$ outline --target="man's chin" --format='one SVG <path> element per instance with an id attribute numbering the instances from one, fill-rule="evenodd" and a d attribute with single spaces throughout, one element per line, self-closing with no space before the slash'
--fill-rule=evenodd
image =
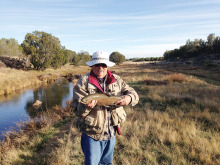
<path id="1" fill-rule="evenodd" d="M 102 74 L 97 75 L 98 78 L 103 78 L 105 76 Z"/>

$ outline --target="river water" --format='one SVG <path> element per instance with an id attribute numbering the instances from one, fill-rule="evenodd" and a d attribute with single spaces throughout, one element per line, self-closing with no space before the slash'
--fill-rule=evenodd
<path id="1" fill-rule="evenodd" d="M 8 97 L 2 96 L 0 98 L 0 139 L 3 139 L 2 134 L 6 131 L 11 129 L 11 127 L 17 128 L 16 127 L 16 122 L 24 121 L 29 119 L 30 118 L 35 118 L 38 113 L 56 105 L 65 106 L 67 101 L 72 99 L 73 87 L 73 86 L 72 82 L 67 81 L 66 79 L 60 78 L 53 82 L 53 83 L 45 85 L 41 85 L 40 87 L 34 87 L 28 88 L 11 95 L 7 96 Z M 36 100 L 38 100 L 42 101 L 42 106 L 38 109 L 37 110 L 32 106 L 33 104 Z"/>

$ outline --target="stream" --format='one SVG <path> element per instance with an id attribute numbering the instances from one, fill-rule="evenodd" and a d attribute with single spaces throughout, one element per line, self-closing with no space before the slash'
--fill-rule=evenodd
<path id="1" fill-rule="evenodd" d="M 37 87 L 31 87 L 21 90 L 17 91 L 17 92 L 6 97 L 7 96 L 0 96 L 0 140 L 4 139 L 3 138 L 3 133 L 11 129 L 12 127 L 16 129 L 16 122 L 19 122 L 27 120 L 30 118 L 33 118 L 37 116 L 38 112 L 43 111 L 52 107 L 56 105 L 65 106 L 67 101 L 72 99 L 73 93 L 73 83 L 68 81 L 64 78 L 60 78 L 50 84 L 42 85 L 36 88 Z M 42 106 L 38 109 L 37 110 L 32 106 L 36 100 L 38 100 L 42 101 Z"/>

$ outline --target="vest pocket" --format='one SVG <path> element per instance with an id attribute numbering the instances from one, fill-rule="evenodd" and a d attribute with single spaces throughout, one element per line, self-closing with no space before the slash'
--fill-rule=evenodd
<path id="1" fill-rule="evenodd" d="M 89 93 L 89 94 L 93 94 L 97 93 L 97 87 L 96 87 L 93 85 L 89 83 L 88 84 L 88 88 L 87 89 Z"/>
<path id="2" fill-rule="evenodd" d="M 121 123 L 122 122 L 124 122 L 126 118 L 126 113 L 123 108 L 124 107 L 120 107 L 114 110 L 112 110 L 112 117 L 114 126 L 115 126 Z"/>
<path id="3" fill-rule="evenodd" d="M 94 126 L 97 125 L 97 121 L 98 123 L 97 118 L 91 116 L 87 116 L 85 119 L 85 123 L 90 126 Z"/>
<path id="4" fill-rule="evenodd" d="M 85 125 L 85 130 L 89 132 L 97 133 L 101 133 L 104 127 L 104 123 L 105 119 L 104 120 L 104 115 L 103 111 L 101 111 L 97 110 L 97 114 L 91 114 L 85 117 L 84 121 Z"/>

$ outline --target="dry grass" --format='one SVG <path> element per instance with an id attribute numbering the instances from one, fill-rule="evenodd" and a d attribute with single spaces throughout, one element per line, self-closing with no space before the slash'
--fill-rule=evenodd
<path id="1" fill-rule="evenodd" d="M 174 73 L 176 74 L 169 75 L 166 79 L 170 82 L 177 82 L 181 83 L 185 81 L 186 81 L 186 76 L 185 76 L 181 73 Z"/>
<path id="2" fill-rule="evenodd" d="M 219 138 L 219 133 L 214 133 L 211 131 L 204 132 L 198 125 L 196 121 L 191 120 L 188 118 L 180 118 L 181 114 L 174 112 L 172 117 L 168 112 L 154 111 L 149 110 L 145 111 L 145 116 L 143 112 L 135 111 L 134 113 L 132 109 L 128 109 L 129 113 L 127 122 L 123 123 L 123 128 L 124 136 L 118 137 L 118 141 L 116 147 L 116 152 L 119 153 L 117 157 L 115 154 L 115 164 L 135 164 L 204 164 L 216 164 L 220 163 L 219 156 L 220 149 Z"/>
<path id="3" fill-rule="evenodd" d="M 7 95 L 16 91 L 17 90 L 22 89 L 29 86 L 33 85 L 40 84 L 43 82 L 48 82 L 62 75 L 64 75 L 63 76 L 71 73 L 78 74 L 83 74 L 87 73 L 90 68 L 86 66 L 82 66 L 76 67 L 69 65 L 67 65 L 57 70 L 51 69 L 47 69 L 44 71 L 36 71 L 32 70 L 28 71 L 19 70 L 8 68 L 0 68 L 0 78 L 1 76 L 0 83 L 0 87 L 1 85 L 0 91 L 0 95 Z M 43 75 L 49 75 L 47 79 L 43 81 L 39 80 L 38 76 L 42 76 Z"/>
<path id="4" fill-rule="evenodd" d="M 20 129 L 19 131 L 13 130 L 6 132 L 4 140 L 0 144 L 0 160 L 1 160 L 0 164 L 8 165 L 9 164 L 34 164 L 34 161 L 38 161 L 42 161 L 39 156 L 35 157 L 37 152 L 41 150 L 47 140 L 54 135 L 59 132 L 60 129 L 54 128 L 55 124 L 62 122 L 66 120 L 73 115 L 70 101 L 65 108 L 58 107 L 58 106 L 54 107 L 50 110 L 42 113 L 38 118 L 28 120 L 28 121 L 17 123 L 17 125 Z M 33 160 L 31 159 L 36 158 Z"/>
<path id="5" fill-rule="evenodd" d="M 114 157 L 114 164 L 121 165 L 165 164 L 169 165 L 184 164 L 220 164 L 220 87 L 210 84 L 203 80 L 191 75 L 180 74 L 176 73 L 176 69 L 174 68 L 175 74 L 171 71 L 164 70 L 162 66 L 151 68 L 145 65 L 130 65 L 115 66 L 111 68 L 131 85 L 139 93 L 140 101 L 135 107 L 126 106 L 127 120 L 121 126 L 122 135 L 117 137 L 117 142 Z M 83 164 L 83 155 L 80 146 L 80 134 L 75 127 L 75 118 L 62 120 L 63 116 L 68 116 L 71 109 L 70 106 L 66 108 L 57 108 L 55 115 L 60 116 L 53 121 L 48 120 L 49 123 L 54 123 L 48 125 L 42 121 L 37 124 L 27 124 L 26 128 L 23 132 L 27 130 L 32 133 L 15 134 L 15 138 L 8 138 L 3 144 L 10 149 L 6 150 L 4 147 L 0 147 L 1 159 L 4 164 L 67 164 Z M 56 122 L 63 123 L 56 127 Z M 170 83 L 163 83 L 166 79 Z M 51 120 L 55 117 L 51 114 Z M 33 132 L 31 130 L 39 130 Z"/>

